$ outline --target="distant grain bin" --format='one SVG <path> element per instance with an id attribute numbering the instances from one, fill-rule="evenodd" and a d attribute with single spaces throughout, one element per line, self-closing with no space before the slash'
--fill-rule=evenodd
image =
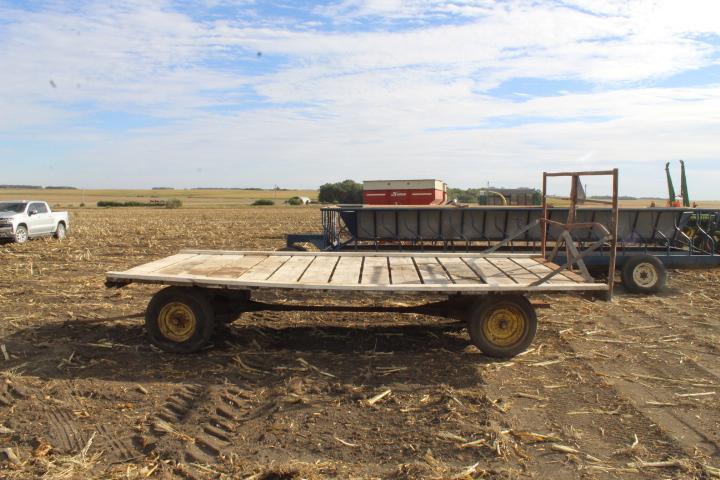
<path id="1" fill-rule="evenodd" d="M 363 182 L 363 203 L 370 205 L 440 205 L 445 203 L 447 199 L 447 185 L 442 181 L 435 179 L 418 179 L 416 180 L 372 180 Z"/>

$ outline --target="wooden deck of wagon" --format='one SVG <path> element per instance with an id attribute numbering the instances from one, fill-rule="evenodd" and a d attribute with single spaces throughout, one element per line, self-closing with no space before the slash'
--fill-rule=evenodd
<path id="1" fill-rule="evenodd" d="M 462 292 L 473 293 L 513 291 L 525 292 L 538 291 L 570 291 L 607 290 L 607 284 L 588 282 L 573 272 L 565 270 L 543 283 L 534 283 L 560 267 L 539 257 L 527 254 L 438 253 L 402 252 L 286 252 L 186 250 L 177 254 L 121 272 L 107 272 L 108 283 L 120 285 L 134 282 L 233 288 L 276 288 L 345 290 L 423 292 Z"/>

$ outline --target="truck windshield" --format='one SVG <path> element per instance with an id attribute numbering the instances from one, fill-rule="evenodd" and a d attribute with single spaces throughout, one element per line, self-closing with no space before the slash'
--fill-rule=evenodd
<path id="1" fill-rule="evenodd" d="M 0 202 L 0 212 L 9 212 L 22 213 L 25 209 L 28 203 L 17 202 Z"/>

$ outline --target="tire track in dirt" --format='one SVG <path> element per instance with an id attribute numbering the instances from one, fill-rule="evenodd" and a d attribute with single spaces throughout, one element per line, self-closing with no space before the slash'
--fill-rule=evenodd
<path id="1" fill-rule="evenodd" d="M 187 385 L 179 388 L 168 397 L 166 399 L 160 410 L 156 415 L 157 419 L 170 423 L 174 423 L 181 422 L 194 407 L 200 398 L 205 392 L 204 387 L 197 385 Z"/>
<path id="2" fill-rule="evenodd" d="M 43 443 L 46 439 L 54 452 L 64 454 L 76 454 L 88 446 L 91 437 L 94 441 L 90 444 L 93 452 L 100 451 L 108 462 L 117 462 L 139 457 L 140 453 L 133 443 L 133 435 L 129 428 L 107 424 L 100 424 L 94 428 L 88 424 L 90 416 L 85 405 L 80 402 L 73 387 L 65 382 L 56 383 L 47 391 L 43 393 L 33 388 L 27 389 L 20 385 L 20 378 L 5 378 L 0 381 L 0 406 L 11 406 L 13 414 L 8 414 L 7 418 L 13 425 L 19 438 L 29 441 L 30 446 L 35 442 Z M 38 399 L 46 396 L 51 399 L 38 408 Z M 33 425 L 42 427 L 38 433 L 30 430 Z M 0 415 L 3 420 L 6 416 Z M 27 417 L 32 418 L 30 423 Z"/>
<path id="3" fill-rule="evenodd" d="M 580 469 L 598 474 L 624 468 L 638 456 L 646 460 L 661 460 L 686 456 L 682 448 L 648 416 L 607 384 L 590 365 L 600 358 L 587 349 L 574 350 L 558 334 L 555 326 L 542 325 L 534 351 L 505 363 L 489 364 L 486 368 L 486 390 L 489 397 L 499 398 L 508 403 L 506 422 L 514 429 L 554 435 L 560 438 L 563 444 L 575 447 L 583 454 L 576 457 L 575 464 L 566 461 L 572 456 L 565 456 L 566 463 L 552 473 L 553 478 L 576 478 Z M 546 443 L 528 447 L 536 458 L 559 455 L 551 450 Z M 642 449 L 632 450 L 634 435 L 642 440 Z M 642 473 L 624 472 L 623 478 L 644 477 Z"/>
<path id="4" fill-rule="evenodd" d="M 663 315 L 649 315 L 639 307 L 635 305 L 631 306 L 632 311 L 642 314 L 632 317 L 638 322 L 630 324 L 617 315 L 613 316 L 618 328 L 637 329 L 659 327 L 665 333 L 672 333 L 680 339 L 689 341 L 675 341 L 675 348 L 668 353 L 685 356 L 685 360 L 690 360 L 698 367 L 720 380 L 720 363 L 718 359 L 720 355 L 720 325 L 717 321 L 717 315 L 706 312 L 696 305 L 688 307 L 682 299 L 676 299 L 672 302 L 666 302 L 666 298 L 661 298 Z M 668 321 L 668 317 L 680 321 Z M 623 298 L 623 302 L 628 302 L 628 298 Z M 718 301 L 713 298 L 709 301 Z"/>
<path id="5" fill-rule="evenodd" d="M 135 442 L 140 439 L 137 435 L 118 429 L 114 429 L 109 426 L 104 424 L 99 426 L 97 430 L 99 437 L 94 444 L 98 450 L 103 450 L 106 461 L 113 462 L 123 462 L 143 456 L 140 450 L 136 447 Z"/>
<path id="6" fill-rule="evenodd" d="M 234 422 L 238 415 L 232 408 L 218 403 L 213 387 L 208 390 L 206 405 L 216 405 L 213 413 L 209 415 L 197 408 L 187 419 L 187 423 L 196 426 L 192 429 L 194 442 L 187 445 L 183 454 L 185 461 L 206 464 L 217 463 L 217 459 L 230 443 L 230 437 L 234 429 Z"/>
<path id="7" fill-rule="evenodd" d="M 718 359 L 720 359 L 720 353 L 691 352 L 691 353 L 685 355 L 687 360 L 692 362 L 699 368 L 712 375 L 720 381 L 720 365 L 718 365 Z"/>
<path id="8" fill-rule="evenodd" d="M 618 313 L 610 313 L 602 320 L 602 326 L 608 329 L 600 338 L 581 338 L 574 335 L 565 339 L 575 351 L 586 351 L 591 343 L 604 355 L 589 366 L 598 374 L 605 377 L 618 393 L 629 400 L 640 411 L 658 425 L 691 456 L 696 455 L 698 449 L 705 455 L 713 458 L 716 465 L 720 454 L 720 413 L 717 409 L 716 396 L 720 390 L 720 379 L 711 370 L 686 355 L 679 357 L 669 355 L 661 344 L 663 339 L 674 338 L 651 333 L 640 336 L 636 335 L 629 339 L 629 331 L 639 328 L 637 324 L 628 324 Z M 641 327 L 653 325 L 643 321 Z M 660 329 L 660 333 L 667 333 L 668 329 Z"/>
<path id="9" fill-rule="evenodd" d="M 167 398 L 156 417 L 153 430 L 162 437 L 170 437 L 167 442 L 177 447 L 179 440 L 182 444 L 180 448 L 160 448 L 165 450 L 179 462 L 206 464 L 218 463 L 226 455 L 241 419 L 247 416 L 247 399 L 243 398 L 243 392 L 236 388 L 216 385 L 202 386 L 193 385 L 182 387 Z"/>
<path id="10" fill-rule="evenodd" d="M 60 407 L 48 407 L 45 411 L 47 422 L 49 441 L 55 450 L 64 453 L 74 453 L 83 449 L 87 443 L 90 437 L 83 430 L 76 420 L 73 412 L 68 409 Z"/>

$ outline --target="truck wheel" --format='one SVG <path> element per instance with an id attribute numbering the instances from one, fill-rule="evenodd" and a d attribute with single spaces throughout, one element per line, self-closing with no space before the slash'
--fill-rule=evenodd
<path id="1" fill-rule="evenodd" d="M 155 294 L 149 303 L 145 317 L 145 324 L 151 342 L 156 346 L 168 352 L 179 353 L 189 353 L 197 351 L 207 345 L 214 331 L 214 314 L 212 306 L 205 292 L 199 289 L 178 287 L 168 287 Z"/>
<path id="2" fill-rule="evenodd" d="M 64 239 L 66 235 L 66 228 L 64 224 L 63 223 L 59 223 L 53 236 L 57 239 L 60 240 Z"/>
<path id="3" fill-rule="evenodd" d="M 667 277 L 667 272 L 665 267 L 659 259 L 654 256 L 648 255 L 631 256 L 625 263 L 621 272 L 622 281 L 625 287 L 629 292 L 650 294 L 659 292 L 664 288 Z"/>
<path id="4" fill-rule="evenodd" d="M 15 233 L 15 237 L 14 239 L 16 243 L 21 244 L 26 243 L 29 238 L 28 232 L 26 227 L 23 225 L 19 225 L 16 229 Z"/>
<path id="5" fill-rule="evenodd" d="M 492 357 L 505 358 L 512 357 L 522 352 L 532 343 L 537 331 L 537 316 L 535 310 L 526 297 L 519 295 L 498 295 L 477 301 L 469 310 L 468 328 L 472 343 L 485 354 Z"/>

